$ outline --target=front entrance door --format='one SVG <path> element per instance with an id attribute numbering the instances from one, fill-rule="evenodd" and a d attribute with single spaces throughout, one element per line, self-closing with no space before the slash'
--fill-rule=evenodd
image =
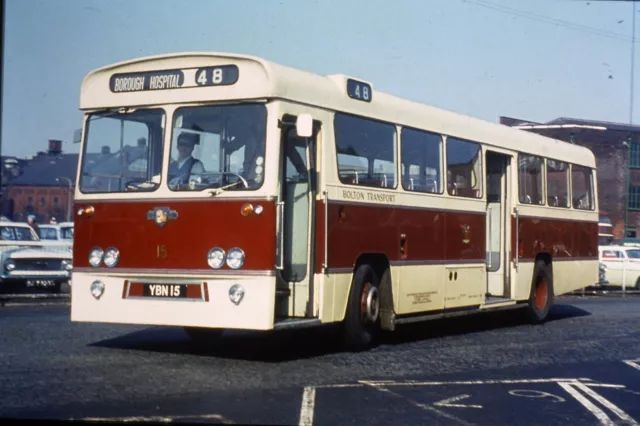
<path id="1" fill-rule="evenodd" d="M 283 128 L 282 149 L 283 179 L 280 206 L 281 223 L 280 233 L 280 259 L 279 272 L 280 288 L 284 287 L 288 295 L 288 316 L 293 317 L 313 316 L 313 275 L 314 271 L 313 256 L 315 220 L 316 170 L 316 135 L 309 138 L 302 138 L 297 135 L 296 127 L 285 124 Z M 282 123 L 295 122 L 295 117 L 286 116 Z"/>
<path id="2" fill-rule="evenodd" d="M 508 202 L 509 176 L 509 169 L 512 157 L 487 150 L 486 157 L 487 206 L 486 239 L 487 296 L 510 298 L 509 264 L 507 254 L 509 246 L 508 239 L 510 228 L 510 223 L 507 206 Z"/>

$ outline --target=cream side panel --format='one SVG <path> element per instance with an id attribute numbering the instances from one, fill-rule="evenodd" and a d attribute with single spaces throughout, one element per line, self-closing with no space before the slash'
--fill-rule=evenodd
<path id="1" fill-rule="evenodd" d="M 328 322 L 332 322 L 334 319 L 334 311 L 335 283 L 331 276 L 323 275 L 321 287 L 320 319 L 322 323 Z"/>
<path id="2" fill-rule="evenodd" d="M 484 265 L 480 266 L 476 265 L 448 265 L 445 270 L 445 296 L 444 305 L 445 309 L 484 304 L 485 299 L 486 283 L 486 270 Z"/>
<path id="3" fill-rule="evenodd" d="M 599 215 L 597 211 L 592 211 L 569 209 L 556 208 L 544 206 L 527 205 L 517 204 L 514 206 L 518 208 L 520 217 L 538 217 L 542 219 L 548 218 L 551 219 L 573 220 L 592 221 L 598 221 Z M 515 189 L 517 192 L 517 187 Z"/>
<path id="4" fill-rule="evenodd" d="M 519 301 L 528 300 L 529 298 L 533 274 L 533 270 L 534 264 L 531 262 L 520 262 L 517 271 L 514 275 L 516 278 L 517 285 L 512 290 L 514 294 L 512 298 Z"/>
<path id="5" fill-rule="evenodd" d="M 560 295 L 580 289 L 595 284 L 598 280 L 598 271 L 599 263 L 596 259 L 592 261 L 553 261 L 553 275 L 554 291 L 555 295 Z"/>
<path id="6" fill-rule="evenodd" d="M 353 274 L 351 273 L 343 273 L 339 274 L 332 274 L 329 279 L 329 280 L 333 281 L 334 292 L 333 305 L 333 321 L 342 321 L 345 316 Z"/>
<path id="7" fill-rule="evenodd" d="M 413 265 L 411 266 L 400 266 L 392 267 L 394 282 L 393 288 L 394 292 L 394 308 L 397 315 L 436 310 L 444 309 L 444 288 L 446 267 L 443 265 Z"/>
<path id="8" fill-rule="evenodd" d="M 124 278 L 82 273 L 74 273 L 72 282 L 71 311 L 71 320 L 79 322 L 94 322 L 172 326 L 194 326 L 239 329 L 268 330 L 273 328 L 274 318 L 275 277 L 250 278 L 240 278 L 225 280 L 211 278 L 202 280 L 208 282 L 209 302 L 158 299 L 148 298 L 122 299 Z M 235 283 L 243 285 L 245 292 L 242 302 L 237 306 L 230 301 L 228 293 L 230 286 Z M 105 284 L 105 292 L 98 301 L 91 295 L 90 285 L 97 278 Z M 178 279 L 171 279 L 172 283 L 185 282 Z M 145 279 L 147 283 L 154 279 Z M 162 283 L 171 283 L 164 279 Z"/>
<path id="9" fill-rule="evenodd" d="M 555 296 L 574 291 L 595 284 L 598 280 L 598 272 L 599 262 L 596 260 L 592 261 L 553 261 L 553 270 L 554 292 Z M 529 298 L 534 269 L 534 262 L 524 262 L 519 265 L 517 286 L 515 299 L 523 301 Z"/>

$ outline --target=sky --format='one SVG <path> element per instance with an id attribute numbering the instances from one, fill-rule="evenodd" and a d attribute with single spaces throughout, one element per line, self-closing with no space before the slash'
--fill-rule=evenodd
<path id="1" fill-rule="evenodd" d="M 275 62 L 321 74 L 343 74 L 372 82 L 374 89 L 493 122 L 505 115 L 543 123 L 561 116 L 629 123 L 633 5 L 628 1 L 536 0 L 167 0 L 6 0 L 2 97 L 1 154 L 25 157 L 47 149 L 47 139 L 63 139 L 63 152 L 78 152 L 78 144 L 72 144 L 74 130 L 81 126 L 82 115 L 78 108 L 81 81 L 88 72 L 108 64 L 142 56 L 185 51 L 216 51 L 257 55 Z M 636 40 L 635 95 L 633 122 L 640 125 L 640 40 Z M 640 39 L 640 3 L 636 7 L 636 39 Z"/>

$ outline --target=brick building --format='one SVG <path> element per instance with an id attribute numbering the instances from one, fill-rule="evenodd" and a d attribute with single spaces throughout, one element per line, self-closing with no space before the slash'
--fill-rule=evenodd
<path id="1" fill-rule="evenodd" d="M 47 222 L 54 216 L 58 222 L 65 221 L 69 217 L 73 221 L 73 195 L 75 178 L 78 159 L 78 154 L 63 154 L 61 147 L 62 142 L 57 140 L 50 140 L 48 152 L 39 152 L 37 156 L 30 160 L 22 167 L 20 175 L 11 180 L 3 190 L 3 198 L 6 198 L 11 210 L 6 216 L 16 221 L 26 221 L 28 214 L 34 214 L 39 223 Z"/>
<path id="2" fill-rule="evenodd" d="M 508 117 L 500 117 L 500 123 L 553 138 L 577 144 L 591 149 L 595 156 L 598 176 L 598 193 L 600 213 L 605 221 L 610 220 L 614 238 L 619 239 L 624 236 L 626 207 L 629 200 L 628 221 L 628 234 L 635 237 L 636 229 L 640 229 L 640 126 L 600 121 L 569 118 L 559 118 L 546 123 L 539 123 Z M 629 172 L 629 192 L 625 190 L 628 170 Z"/>
<path id="3" fill-rule="evenodd" d="M 26 159 L 21 159 L 11 156 L 0 156 L 0 177 L 1 181 L 0 190 L 0 215 L 7 218 L 11 217 L 13 214 L 13 204 L 11 199 L 7 197 L 7 188 L 13 180 L 20 176 L 28 162 Z"/>

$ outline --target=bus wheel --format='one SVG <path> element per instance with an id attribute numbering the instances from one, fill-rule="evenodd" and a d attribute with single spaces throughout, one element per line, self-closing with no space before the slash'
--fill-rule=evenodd
<path id="1" fill-rule="evenodd" d="M 373 269 L 370 265 L 364 264 L 359 266 L 355 273 L 350 292 L 344 326 L 344 333 L 346 348 L 353 351 L 358 351 L 367 349 L 374 344 L 379 332 L 379 309 L 380 305 L 379 296 L 379 281 Z"/>
<path id="2" fill-rule="evenodd" d="M 532 323 L 540 323 L 545 320 L 552 305 L 554 300 L 553 283 L 553 278 L 549 268 L 544 261 L 537 261 L 535 265 L 530 296 L 528 303 L 527 312 L 529 319 Z"/>
<path id="3" fill-rule="evenodd" d="M 212 344 L 216 342 L 220 339 L 222 334 L 224 330 L 222 329 L 209 328 L 197 327 L 184 327 L 184 330 L 193 342 L 199 345 L 203 345 L 207 346 Z"/>

